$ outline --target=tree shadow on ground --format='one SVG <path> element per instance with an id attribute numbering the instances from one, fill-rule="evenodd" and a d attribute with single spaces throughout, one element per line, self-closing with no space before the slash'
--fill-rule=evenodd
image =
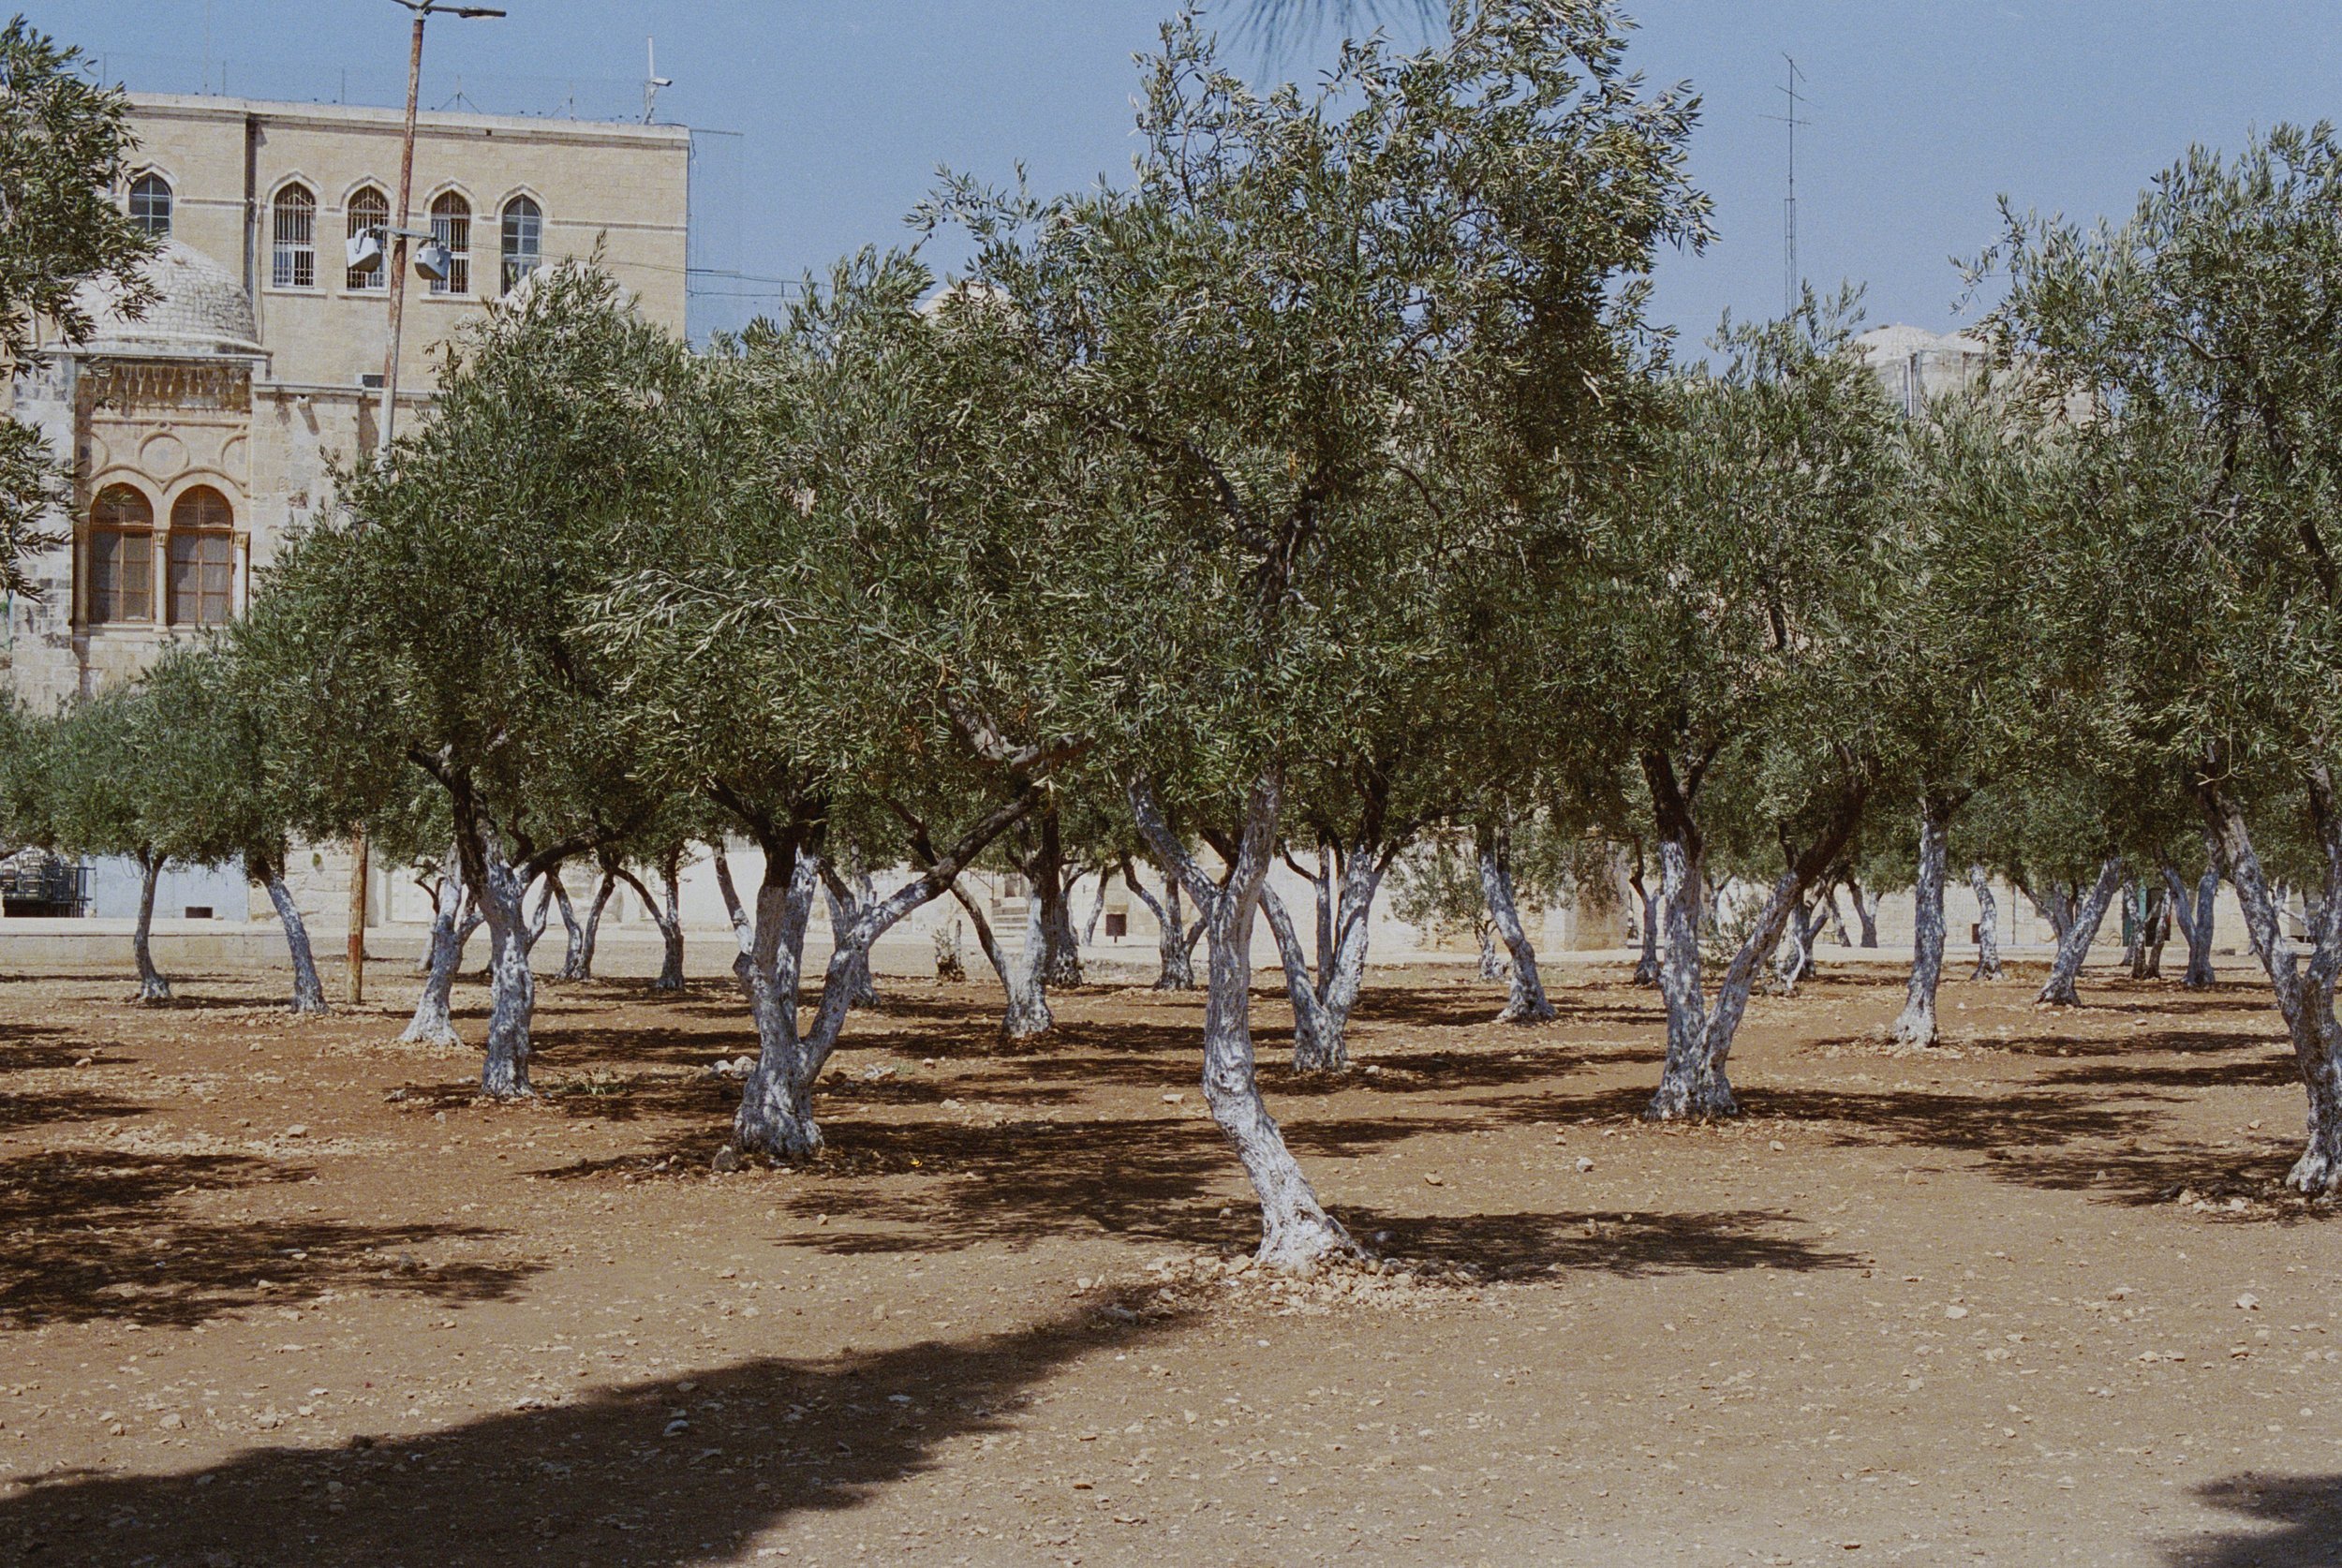
<path id="1" fill-rule="evenodd" d="M 2252 1151 L 2193 1145 L 2152 1149 L 2138 1148 L 2020 1153 L 1994 1157 L 1989 1169 L 2000 1179 L 2051 1190 L 2088 1192 L 2103 1202 L 2142 1208 L 2175 1203 L 2186 1194 L 2214 1206 L 2191 1217 L 2221 1223 L 2298 1223 L 2335 1220 L 2341 1211 L 2330 1203 L 2316 1202 L 2282 1188 L 2283 1178 L 2298 1154 L 2292 1149 Z"/>
<path id="2" fill-rule="evenodd" d="M 2165 1543 L 2162 1552 L 2172 1568 L 2331 1568 L 2342 1561 L 2342 1475 L 2280 1477 L 2243 1474 L 2193 1487 L 2196 1497 L 2210 1504 L 2250 1518 L 2267 1528 Z"/>
<path id="3" fill-rule="evenodd" d="M 2265 1034 L 2238 1031 L 2190 1030 L 2138 1031 L 2126 1035 L 2094 1037 L 2052 1033 L 2002 1037 L 1981 1034 L 1960 1043 L 1981 1053 L 2023 1057 L 2133 1058 L 2161 1051 L 2178 1055 L 2212 1055 L 2248 1051 L 2259 1052 L 2284 1047 L 2285 1038 L 2280 1025 Z"/>
<path id="4" fill-rule="evenodd" d="M 2230 1060 L 2181 1065 L 2111 1063 L 2052 1069 L 2042 1075 L 2043 1083 L 2097 1087 L 2116 1089 L 2142 1087 L 2195 1090 L 2223 1087 L 2299 1087 L 2303 1081 L 2296 1060 L 2290 1053 L 2275 1055 L 2256 1047 L 2251 1056 Z M 2171 1049 L 2157 1044 L 2151 1049 Z"/>
<path id="5" fill-rule="evenodd" d="M 411 1250 L 445 1240 L 493 1237 L 500 1233 L 453 1225 L 357 1226 L 309 1219 L 203 1219 L 177 1212 L 170 1201 L 193 1192 L 307 1179 L 309 1169 L 241 1155 L 156 1155 L 100 1150 L 40 1152 L 0 1162 L 0 1233 L 9 1239 L 0 1257 L 0 1325 L 114 1318 L 152 1325 L 185 1326 L 257 1304 L 301 1300 L 329 1290 L 372 1289 L 448 1300 L 485 1300 L 510 1295 L 533 1265 L 423 1261 Z"/>
<path id="6" fill-rule="evenodd" d="M 1777 1269 L 1795 1272 L 1865 1267 L 1868 1258 L 1815 1246 L 1785 1232 L 1797 1221 L 1789 1214 L 1763 1211 L 1648 1214 L 1523 1212 L 1428 1217 L 1395 1216 L 1371 1207 L 1341 1206 L 1338 1216 L 1358 1239 L 1391 1256 L 1477 1265 L 1501 1273 L 1602 1271 L 1631 1278 L 1680 1273 Z"/>
<path id="7" fill-rule="evenodd" d="M 604 1391 L 570 1404 L 488 1416 L 439 1431 L 357 1440 L 335 1449 L 255 1449 L 204 1470 L 166 1475 L 52 1477 L 0 1503 L 0 1547 L 23 1563 L 143 1563 L 178 1568 L 227 1561 L 243 1568 L 429 1562 L 439 1568 L 499 1568 L 520 1561 L 585 1562 L 643 1568 L 739 1560 L 756 1536 L 802 1513 L 855 1509 L 881 1488 L 927 1472 L 946 1441 L 1010 1427 L 1033 1388 L 1067 1361 L 1165 1330 L 1169 1318 L 1075 1317 L 958 1344 L 926 1343 L 815 1364 L 771 1358 Z"/>

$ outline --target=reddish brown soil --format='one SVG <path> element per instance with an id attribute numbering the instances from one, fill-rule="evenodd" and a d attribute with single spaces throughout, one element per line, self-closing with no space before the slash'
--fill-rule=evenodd
<path id="1" fill-rule="evenodd" d="M 1756 1006 L 1734 1065 L 1748 1117 L 1708 1129 L 1639 1124 L 1661 1034 L 1653 998 L 1607 971 L 1564 974 L 1554 1026 L 1492 1027 L 1496 988 L 1424 974 L 1381 976 L 1356 1033 L 1364 1072 L 1331 1090 L 1267 1071 L 1272 1102 L 1328 1205 L 1389 1257 L 1480 1267 L 1286 1286 L 1217 1271 L 1253 1239 L 1241 1178 L 1196 1103 L 1196 1002 L 1098 987 L 1061 999 L 1058 1035 L 1011 1054 L 991 1039 L 992 990 L 894 983 L 883 1013 L 856 1021 L 822 1102 L 833 1152 L 804 1172 L 709 1174 L 735 1087 L 703 1069 L 749 1046 L 737 1000 L 713 979 L 667 1002 L 615 983 L 543 990 L 537 1104 L 475 1103 L 467 1056 L 395 1046 L 390 1010 L 299 1024 L 274 1010 L 275 976 L 198 976 L 170 1009 L 138 1009 L 118 978 L 0 982 L 0 1561 L 42 1564 L 1299 1563 L 2018 1563 L 2293 1565 L 2342 1562 L 2342 1252 L 2332 1211 L 2279 1196 L 2303 1100 L 2261 994 L 2240 970 L 2215 995 L 2095 980 L 2083 1011 L 2036 1012 L 2025 980 L 1945 987 L 1954 1051 L 1896 1057 L 1873 1042 L 1901 987 L 1855 972 Z"/>

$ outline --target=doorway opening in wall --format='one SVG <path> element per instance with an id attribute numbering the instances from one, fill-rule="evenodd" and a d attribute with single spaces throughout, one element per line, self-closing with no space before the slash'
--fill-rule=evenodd
<path id="1" fill-rule="evenodd" d="M 1108 912 L 1104 918 L 1104 928 L 1106 937 L 1110 939 L 1119 939 L 1127 936 L 1128 928 L 1128 916 L 1126 912 Z"/>

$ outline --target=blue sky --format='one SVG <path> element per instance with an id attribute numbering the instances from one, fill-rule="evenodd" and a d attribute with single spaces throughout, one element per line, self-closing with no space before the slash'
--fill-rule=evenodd
<path id="1" fill-rule="evenodd" d="M 2334 113 L 2342 85 L 2342 7 L 2319 0 L 1640 0 L 1634 59 L 1653 81 L 1691 80 L 1707 100 L 1693 173 L 1716 200 L 1720 242 L 1700 257 L 1670 257 L 1661 265 L 1655 311 L 1697 340 L 1722 312 L 1770 314 L 1781 303 L 1784 156 L 1783 53 L 1797 56 L 1810 98 L 1800 143 L 1801 269 L 1814 282 L 1864 281 L 1871 319 L 1949 325 L 1959 284 L 1949 261 L 1992 239 L 1995 196 L 2079 215 L 2127 212 L 2143 182 L 2195 141 L 2234 147 L 2251 127 Z M 775 286 L 862 244 L 902 239 L 901 218 L 944 164 L 1004 181 L 1021 158 L 1037 185 L 1055 189 L 1128 169 L 1134 52 L 1150 48 L 1165 0 L 503 0 L 509 19 L 433 23 L 423 96 L 434 107 L 461 92 L 486 110 L 639 112 L 645 37 L 657 36 L 661 117 L 735 135 L 705 137 L 694 195 L 698 264 L 749 277 L 700 277 L 699 325 L 730 324 Z M 110 74 L 137 87 L 386 100 L 403 85 L 406 12 L 387 0 L 55 0 L 28 6 L 36 23 L 104 57 Z M 1265 67 L 1254 50 L 1241 55 L 1253 75 L 1307 73 L 1331 44 L 1326 37 Z"/>

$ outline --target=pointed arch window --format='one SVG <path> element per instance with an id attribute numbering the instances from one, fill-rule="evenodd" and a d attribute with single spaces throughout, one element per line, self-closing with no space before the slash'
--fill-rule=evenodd
<path id="1" fill-rule="evenodd" d="M 467 295 L 470 289 L 469 268 L 471 209 L 467 200 L 457 192 L 445 192 L 433 201 L 430 213 L 433 236 L 448 253 L 449 260 L 447 276 L 431 282 L 430 290 L 433 294 Z"/>
<path id="2" fill-rule="evenodd" d="M 371 230 L 384 248 L 385 256 L 369 269 L 346 268 L 346 287 L 352 290 L 387 290 L 390 272 L 387 233 L 390 224 L 389 203 L 386 194 L 378 186 L 366 185 L 354 192 L 348 200 L 346 238 L 354 240 Z"/>
<path id="3" fill-rule="evenodd" d="M 169 620 L 171 625 L 210 627 L 227 624 L 233 609 L 233 512 L 225 496 L 214 487 L 199 485 L 183 494 L 171 507 L 169 550 Z"/>
<path id="4" fill-rule="evenodd" d="M 316 218 L 316 198 L 307 185 L 296 183 L 278 190 L 272 206 L 272 285 L 280 288 L 311 288 L 317 285 L 315 241 Z"/>
<path id="5" fill-rule="evenodd" d="M 170 237 L 172 224 L 173 194 L 170 183 L 160 174 L 150 172 L 138 176 L 129 188 L 128 210 L 132 224 L 143 232 L 158 240 Z"/>
<path id="6" fill-rule="evenodd" d="M 87 614 L 91 624 L 152 622 L 154 615 L 153 583 L 153 508 L 145 496 L 130 485 L 115 484 L 101 489 L 92 504 L 88 554 Z"/>
<path id="7" fill-rule="evenodd" d="M 542 215 L 538 202 L 526 196 L 516 196 L 507 202 L 502 212 L 500 291 L 508 292 L 541 264 Z"/>

